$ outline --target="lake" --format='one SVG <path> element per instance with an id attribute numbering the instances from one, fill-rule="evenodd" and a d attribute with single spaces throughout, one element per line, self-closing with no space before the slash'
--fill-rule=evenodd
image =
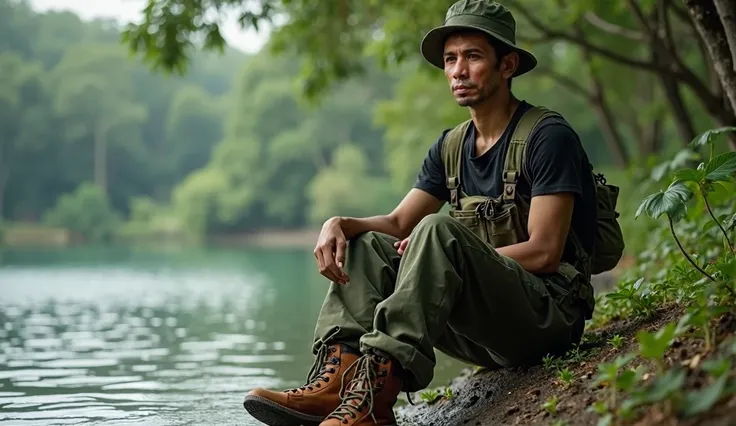
<path id="1" fill-rule="evenodd" d="M 140 249 L 111 247 L 82 247 L 44 250 L 0 250 L 0 424 L 44 425 L 97 424 L 112 425 L 135 424 L 158 425 L 221 424 L 260 425 L 241 408 L 243 395 L 255 386 L 276 389 L 301 386 L 313 360 L 310 349 L 314 324 L 327 287 L 327 281 L 319 275 L 310 250 L 265 248 Z M 434 386 L 444 385 L 467 366 L 439 354 Z"/>

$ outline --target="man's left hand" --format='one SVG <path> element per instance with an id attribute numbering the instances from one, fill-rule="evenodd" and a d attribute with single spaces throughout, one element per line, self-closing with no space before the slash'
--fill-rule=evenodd
<path id="1" fill-rule="evenodd" d="M 400 241 L 398 241 L 394 243 L 394 247 L 396 247 L 400 256 L 404 253 L 409 243 L 409 237 L 406 238 Z"/>

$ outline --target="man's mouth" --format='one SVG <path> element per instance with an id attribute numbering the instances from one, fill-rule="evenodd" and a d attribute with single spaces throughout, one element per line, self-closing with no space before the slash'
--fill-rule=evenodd
<path id="1" fill-rule="evenodd" d="M 454 86 L 453 88 L 453 92 L 461 94 L 471 90 L 472 87 L 468 86 Z"/>

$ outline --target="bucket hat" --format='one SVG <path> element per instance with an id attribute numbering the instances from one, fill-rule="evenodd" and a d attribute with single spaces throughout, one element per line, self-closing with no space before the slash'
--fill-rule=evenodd
<path id="1" fill-rule="evenodd" d="M 427 61 L 440 69 L 444 69 L 444 61 L 443 57 L 445 40 L 451 34 L 457 31 L 471 29 L 481 31 L 507 45 L 518 53 L 520 57 L 518 68 L 513 76 L 519 76 L 532 70 L 537 64 L 537 60 L 532 53 L 516 45 L 516 21 L 510 11 L 504 6 L 496 2 L 485 0 L 459 0 L 448 8 L 443 25 L 432 29 L 426 34 L 421 43 L 421 52 Z"/>

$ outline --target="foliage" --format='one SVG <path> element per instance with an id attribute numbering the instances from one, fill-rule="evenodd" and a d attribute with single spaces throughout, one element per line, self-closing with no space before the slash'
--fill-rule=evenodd
<path id="1" fill-rule="evenodd" d="M 191 56 L 191 72 L 185 77 L 167 78 L 153 73 L 138 61 L 131 59 L 119 40 L 119 29 L 106 21 L 85 22 L 70 12 L 35 13 L 25 1 L 0 0 L 0 158 L 0 216 L 9 221 L 38 221 L 61 195 L 74 191 L 82 182 L 94 181 L 107 191 L 112 206 L 126 218 L 130 212 L 130 199 L 139 196 L 148 196 L 160 203 L 168 203 L 171 189 L 187 175 L 207 162 L 211 149 L 222 137 L 222 109 L 226 104 L 222 97 L 246 56 L 229 50 L 223 56 L 201 53 Z"/>
<path id="2" fill-rule="evenodd" d="M 47 225 L 63 227 L 79 234 L 91 242 L 108 242 L 113 236 L 120 219 L 118 215 L 112 208 L 108 198 L 102 188 L 89 182 L 81 183 L 74 192 L 60 196 L 55 206 L 45 214 L 44 221 Z"/>
<path id="3" fill-rule="evenodd" d="M 647 407 L 657 406 L 662 414 L 685 418 L 707 411 L 733 391 L 734 382 L 729 373 L 736 358 L 733 335 L 720 341 L 714 325 L 723 314 L 733 314 L 736 300 L 736 256 L 733 251 L 730 219 L 736 209 L 736 202 L 731 195 L 734 188 L 736 170 L 731 153 L 715 155 L 714 139 L 710 137 L 724 130 L 714 129 L 698 136 L 691 147 L 708 151 L 697 167 L 683 167 L 669 171 L 672 181 L 666 190 L 653 193 L 640 204 L 637 215 L 645 214 L 655 220 L 665 217 L 666 221 L 650 239 L 650 247 L 640 254 L 640 266 L 621 281 L 616 290 L 601 297 L 591 327 L 598 327 L 612 320 L 631 316 L 650 317 L 664 306 L 681 305 L 685 312 L 679 320 L 668 322 L 654 331 L 639 330 L 636 335 L 637 348 L 633 351 L 620 354 L 611 362 L 601 363 L 591 386 L 602 388 L 601 398 L 589 409 L 599 415 L 599 424 L 637 419 Z M 669 365 L 666 361 L 674 342 L 686 339 L 703 339 L 702 352 L 696 355 L 686 368 L 678 364 Z M 706 360 L 698 367 L 706 378 L 706 385 L 699 389 L 688 389 L 686 382 L 701 357 Z M 623 343 L 612 337 L 612 346 L 621 348 Z"/>

